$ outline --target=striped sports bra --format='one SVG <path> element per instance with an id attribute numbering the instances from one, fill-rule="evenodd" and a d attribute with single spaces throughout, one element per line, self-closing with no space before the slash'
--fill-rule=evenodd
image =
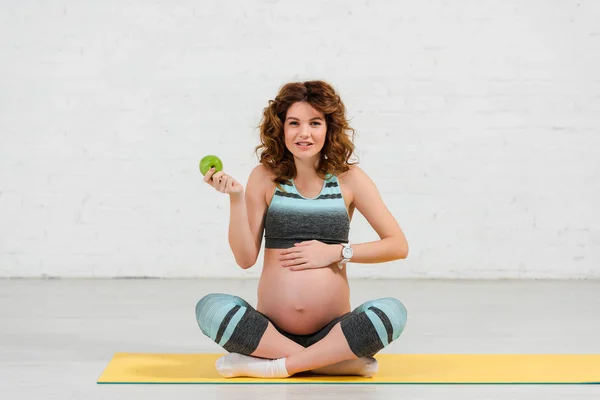
<path id="1" fill-rule="evenodd" d="M 298 191 L 292 179 L 292 185 L 283 185 L 284 192 L 277 187 L 266 213 L 264 225 L 265 248 L 286 248 L 293 247 L 295 243 L 311 240 L 317 240 L 328 244 L 347 243 L 350 225 L 350 220 L 341 191 L 337 177 L 330 174 L 323 184 L 321 192 L 315 198 L 308 198 L 301 195 Z"/>

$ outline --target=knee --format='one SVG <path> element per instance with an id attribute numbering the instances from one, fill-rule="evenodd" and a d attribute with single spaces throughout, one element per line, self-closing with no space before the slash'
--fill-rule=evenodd
<path id="1" fill-rule="evenodd" d="M 402 302 L 394 298 L 389 297 L 376 300 L 373 302 L 373 306 L 381 310 L 389 322 L 390 327 L 386 327 L 391 330 L 391 336 L 392 340 L 396 340 L 402 334 L 407 322 L 407 312 L 406 308 Z"/>
<path id="2" fill-rule="evenodd" d="M 239 297 L 225 294 L 215 293 L 202 297 L 196 305 L 196 318 L 198 325 L 203 333 L 226 350 L 232 352 L 249 355 L 255 351 L 263 335 L 267 328 L 268 322 L 266 318 L 255 310 L 246 301 Z"/>
<path id="3" fill-rule="evenodd" d="M 226 316 L 222 314 L 236 305 L 243 305 L 243 300 L 235 296 L 219 293 L 212 293 L 201 298 L 197 303 L 195 308 L 197 324 L 203 333 L 214 340 L 216 337 L 222 318 Z"/>

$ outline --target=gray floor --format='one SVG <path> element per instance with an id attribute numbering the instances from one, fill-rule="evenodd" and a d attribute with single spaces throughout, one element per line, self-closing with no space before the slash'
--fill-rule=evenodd
<path id="1" fill-rule="evenodd" d="M 201 334 L 194 320 L 194 307 L 197 299 L 209 292 L 235 293 L 255 304 L 256 280 L 0 280 L 0 392 L 3 399 L 130 399 L 134 398 L 221 399 L 359 399 L 530 399 L 600 399 L 600 385 L 363 385 L 357 386 L 325 385 L 96 385 L 97 379 L 115 352 L 221 352 L 220 348 Z M 403 336 L 383 351 L 411 353 L 600 353 L 600 281 L 498 281 L 394 281 L 365 280 L 352 282 L 353 306 L 376 297 L 393 296 L 401 299 L 409 311 L 409 321 Z"/>

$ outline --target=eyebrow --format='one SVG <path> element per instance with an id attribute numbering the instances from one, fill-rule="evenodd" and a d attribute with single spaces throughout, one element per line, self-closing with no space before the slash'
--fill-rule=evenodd
<path id="1" fill-rule="evenodd" d="M 324 120 L 320 117 L 314 117 L 309 120 L 311 121 L 315 120 L 319 120 L 323 121 Z M 299 120 L 299 118 L 293 117 L 288 117 L 287 116 L 286 121 L 291 119 L 295 120 Z"/>

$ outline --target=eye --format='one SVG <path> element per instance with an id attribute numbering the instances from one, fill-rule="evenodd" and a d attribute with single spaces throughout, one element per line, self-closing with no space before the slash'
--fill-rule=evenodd
<path id="1" fill-rule="evenodd" d="M 297 125 L 298 124 L 297 121 L 290 121 L 290 123 L 288 124 L 293 125 Z"/>
<path id="2" fill-rule="evenodd" d="M 313 121 L 312 124 L 318 126 L 319 126 L 322 124 L 318 121 Z"/>

